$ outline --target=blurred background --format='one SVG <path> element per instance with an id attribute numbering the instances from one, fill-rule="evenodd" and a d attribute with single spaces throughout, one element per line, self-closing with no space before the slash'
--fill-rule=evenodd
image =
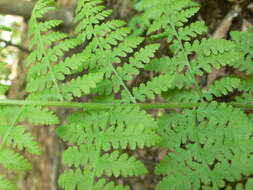
<path id="1" fill-rule="evenodd" d="M 23 99 L 26 95 L 25 89 L 26 81 L 25 77 L 27 70 L 25 66 L 25 61 L 29 51 L 27 47 L 28 38 L 27 37 L 27 25 L 31 12 L 36 0 L 0 0 L 0 24 L 11 28 L 13 31 L 0 31 L 0 97 L 4 98 Z M 55 126 L 48 127 L 34 127 L 30 129 L 38 139 L 42 147 L 43 155 L 39 157 L 34 156 L 30 158 L 34 167 L 30 172 L 19 175 L 17 179 L 19 187 L 23 190 L 59 190 L 57 183 L 57 179 L 63 168 L 61 156 L 65 145 L 55 136 L 54 132 Z M 238 30 L 242 31 L 253 26 L 253 0 L 198 0 L 201 6 L 200 13 L 193 19 L 200 20 L 204 20 L 209 28 L 208 36 L 218 38 L 224 38 L 229 39 L 229 32 L 232 30 Z M 112 18 L 122 19 L 133 24 L 132 18 L 137 14 L 136 5 L 140 0 L 105 0 L 104 3 L 106 7 L 113 10 Z M 73 29 L 73 11 L 76 4 L 76 0 L 58 0 L 57 2 L 59 9 L 47 17 L 51 18 L 64 19 L 64 24 L 58 29 L 66 32 L 71 33 Z M 128 179 L 128 183 L 134 190 L 152 190 L 158 180 L 151 176 L 147 176 L 143 178 Z M 151 169 L 157 159 L 157 155 L 162 157 L 164 153 L 160 149 L 158 155 L 156 150 L 144 151 L 138 153 L 144 158 L 147 158 L 146 163 Z M 225 72 L 224 70 L 216 70 L 208 76 L 207 82 L 210 83 Z M 67 113 L 63 110 L 58 110 L 59 117 L 64 118 Z"/>

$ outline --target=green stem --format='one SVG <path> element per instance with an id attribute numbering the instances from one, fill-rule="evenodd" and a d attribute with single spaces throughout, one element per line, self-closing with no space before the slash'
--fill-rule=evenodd
<path id="1" fill-rule="evenodd" d="M 72 102 L 68 102 L 62 101 L 64 102 L 58 101 L 40 101 L 20 100 L 12 100 L 8 99 L 6 100 L 0 100 L 0 106 L 17 106 L 30 105 L 34 106 L 53 107 L 76 108 L 86 109 L 90 109 L 105 110 L 110 109 L 115 106 L 119 105 L 121 104 L 115 103 L 92 103 Z M 193 108 L 198 107 L 204 103 L 135 103 L 129 104 L 131 103 L 123 105 L 134 105 L 138 106 L 143 109 L 158 109 L 162 108 L 162 109 L 183 108 Z M 225 104 L 240 108 L 249 109 L 253 109 L 253 104 L 232 103 L 227 103 Z"/>

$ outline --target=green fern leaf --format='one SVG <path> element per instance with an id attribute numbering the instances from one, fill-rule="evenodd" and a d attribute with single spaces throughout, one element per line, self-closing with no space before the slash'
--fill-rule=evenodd
<path id="1" fill-rule="evenodd" d="M 42 18 L 45 14 L 51 11 L 55 10 L 55 1 L 51 0 L 39 0 L 36 4 L 34 8 L 33 7 L 33 11 L 32 14 L 34 18 L 38 19 Z"/>
<path id="2" fill-rule="evenodd" d="M 235 89 L 239 87 L 240 81 L 240 79 L 236 78 L 227 77 L 216 81 L 213 85 L 209 86 L 207 91 L 206 92 L 205 91 L 203 96 L 208 100 L 212 100 L 213 99 L 212 96 L 213 95 L 216 97 L 220 97 L 224 95 L 226 95 L 230 92 L 231 92 Z"/>
<path id="3" fill-rule="evenodd" d="M 147 169 L 145 168 L 144 164 L 137 160 L 133 157 L 130 157 L 126 154 L 121 154 L 117 151 L 115 151 L 109 154 L 105 154 L 100 157 L 98 161 L 96 173 L 96 176 L 99 177 L 104 173 L 108 176 L 113 176 L 117 177 L 121 175 L 122 176 L 138 176 L 143 175 L 147 173 Z"/>
<path id="4" fill-rule="evenodd" d="M 190 42 L 185 42 L 185 48 L 187 52 L 195 52 L 199 54 L 200 55 L 210 56 L 212 54 L 216 55 L 220 53 L 221 54 L 230 50 L 232 50 L 235 48 L 235 44 L 231 41 L 229 41 L 221 39 L 216 39 L 208 38 L 210 39 L 203 38 L 201 41 L 197 40 L 195 40 L 191 46 L 189 43 Z"/>
<path id="5" fill-rule="evenodd" d="M 68 170 L 63 173 L 60 177 L 58 182 L 60 186 L 61 187 L 68 190 L 77 190 L 75 189 L 84 190 L 88 189 L 88 188 L 90 185 L 92 180 L 91 177 L 91 173 L 85 172 L 87 173 L 84 173 L 79 169 L 75 170 Z"/>
<path id="6" fill-rule="evenodd" d="M 223 188 L 225 184 L 225 180 L 232 181 L 237 181 L 241 175 L 249 176 L 253 171 L 248 167 L 243 167 L 241 163 L 252 163 L 253 159 L 247 156 L 251 155 L 252 138 L 251 140 L 252 124 L 245 114 L 240 110 L 223 104 L 212 103 L 205 106 L 201 106 L 195 110 L 187 110 L 182 113 L 177 113 L 167 116 L 169 117 L 160 124 L 166 124 L 160 132 L 167 133 L 167 137 L 164 145 L 170 147 L 175 153 L 170 154 L 157 166 L 156 170 L 157 174 L 164 174 L 166 176 L 157 187 L 159 190 L 171 188 L 178 189 L 216 189 Z M 244 169 L 237 170 L 242 167 Z M 229 173 L 234 175 L 226 175 Z"/>
<path id="7" fill-rule="evenodd" d="M 159 47 L 159 45 L 157 44 L 153 44 L 143 47 L 131 57 L 129 58 L 129 62 L 117 67 L 116 70 L 117 75 L 114 74 L 110 79 L 106 80 L 99 84 L 98 89 L 99 94 L 111 94 L 112 92 L 116 93 L 120 91 L 122 85 L 122 81 L 126 82 L 132 80 L 134 76 L 138 75 L 141 72 L 138 70 L 144 67 L 144 63 L 146 63 L 150 62 L 150 57 L 151 59 L 154 55 L 154 54 Z M 114 55 L 119 55 L 126 56 L 125 51 L 126 52 L 125 48 L 123 48 L 125 42 L 124 41 L 122 45 L 121 47 L 121 43 L 115 52 L 114 50 Z M 131 37 L 139 44 L 142 40 L 141 38 Z M 113 73 L 113 70 L 107 69 L 108 70 L 107 75 Z M 132 47 L 128 49 L 128 53 L 130 53 L 131 52 L 133 47 Z M 120 77 L 121 81 L 117 78 Z M 124 51 L 124 52 L 122 52 L 122 48 Z M 119 61 L 116 62 L 120 62 L 120 59 Z"/>
<path id="8" fill-rule="evenodd" d="M 0 189 L 3 190 L 18 190 L 16 186 L 4 177 L 5 176 L 0 175 Z"/>
<path id="9" fill-rule="evenodd" d="M 61 187 L 69 190 L 73 190 L 77 189 L 82 190 L 102 190 L 100 189 L 107 190 L 128 190 L 130 189 L 121 185 L 116 185 L 112 182 L 108 183 L 103 179 L 100 180 L 92 186 L 91 181 L 92 183 L 91 172 L 88 172 L 84 173 L 80 170 L 78 169 L 76 170 L 71 170 L 65 171 L 63 175 L 60 177 L 59 182 L 59 183 Z"/>
<path id="10" fill-rule="evenodd" d="M 89 94 L 91 89 L 96 87 L 96 84 L 102 80 L 103 80 L 104 73 L 91 73 L 87 75 L 84 75 L 75 79 L 73 79 L 68 83 L 61 85 L 63 96 L 68 100 L 72 100 L 74 96 L 75 97 L 79 97 L 83 94 L 81 93 Z"/>
<path id="11" fill-rule="evenodd" d="M 141 101 L 144 101 L 146 98 L 153 99 L 155 98 L 155 94 L 161 94 L 162 91 L 166 91 L 173 86 L 172 85 L 172 84 L 174 80 L 174 76 L 170 74 L 164 74 L 166 75 L 162 75 L 155 78 L 151 81 L 147 82 L 147 84 L 142 84 L 138 87 L 133 88 L 133 94 L 135 98 Z M 126 97 L 125 93 L 121 96 Z"/>
<path id="12" fill-rule="evenodd" d="M 17 171 L 30 170 L 32 167 L 30 163 L 21 155 L 17 153 L 10 149 L 4 149 L 0 150 L 0 163 L 4 168 L 11 169 Z"/>
<path id="13" fill-rule="evenodd" d="M 86 144 L 80 144 L 79 148 L 75 146 L 69 147 L 64 153 L 63 157 L 66 164 L 71 167 L 72 165 L 76 167 L 81 166 L 79 165 L 85 166 L 92 162 L 94 157 L 95 157 L 96 153 L 96 148 L 94 145 Z"/>
<path id="14" fill-rule="evenodd" d="M 6 144 L 8 145 L 12 145 L 12 147 L 16 147 L 20 150 L 26 149 L 29 152 L 33 154 L 37 154 L 37 155 L 41 153 L 40 150 L 40 148 L 37 142 L 33 140 L 35 139 L 34 138 L 30 133 L 26 133 L 25 131 L 25 127 L 21 126 L 17 126 L 12 129 L 11 133 L 8 138 Z M 0 129 L 0 136 L 3 137 L 7 132 L 9 128 L 4 126 L 1 126 Z"/>
<path id="15" fill-rule="evenodd" d="M 7 107 L 0 109 L 0 113 L 1 113 L 0 117 L 3 124 L 7 125 L 12 122 L 13 116 L 14 115 L 18 115 L 22 110 L 22 114 L 18 120 L 20 122 L 27 121 L 32 124 L 57 124 L 59 121 L 55 114 L 47 109 L 42 109 L 38 107 L 34 107 L 28 106 L 24 108 L 16 107 Z M 38 114 L 33 114 L 36 113 Z"/>
<path id="16" fill-rule="evenodd" d="M 206 32 L 207 32 L 207 27 L 206 27 L 204 22 L 200 21 L 196 21 L 198 22 L 195 22 L 188 26 L 184 28 L 179 28 L 179 29 L 178 33 L 181 39 L 181 40 L 188 41 L 192 39 L 193 38 L 197 37 L 197 36 L 202 34 Z"/>
<path id="17" fill-rule="evenodd" d="M 76 172 L 70 171 L 64 173 L 60 179 L 61 181 L 65 181 L 67 176 L 71 175 L 71 179 L 74 176 L 81 179 L 92 169 L 93 176 L 102 177 L 102 174 L 109 176 L 113 175 L 117 177 L 120 175 L 123 176 L 135 176 L 144 175 L 147 171 L 143 164 L 134 158 L 129 156 L 126 154 L 120 154 L 118 150 L 129 148 L 133 149 L 142 148 L 145 146 L 152 146 L 158 143 L 160 139 L 158 135 L 156 135 L 155 130 L 157 127 L 155 120 L 137 107 L 118 106 L 118 107 L 108 111 L 92 112 L 88 113 L 84 112 L 75 113 L 69 117 L 66 125 L 58 128 L 57 133 L 63 139 L 73 143 L 78 144 L 79 147 L 71 147 L 66 150 L 64 154 L 64 159 L 67 165 L 84 168 L 83 174 L 79 168 Z M 89 182 L 81 182 L 75 180 L 73 184 L 71 182 L 71 188 L 77 187 Z M 85 184 L 90 189 L 96 188 L 96 184 L 92 176 L 92 179 L 89 185 Z M 102 151 L 109 151 L 111 150 L 114 152 L 102 154 Z M 60 184 L 64 184 L 66 182 L 60 182 Z"/>

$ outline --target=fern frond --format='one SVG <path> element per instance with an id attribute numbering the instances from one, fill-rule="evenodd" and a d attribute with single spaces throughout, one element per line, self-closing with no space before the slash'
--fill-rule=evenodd
<path id="1" fill-rule="evenodd" d="M 39 0 L 34 7 L 29 24 L 29 31 L 28 35 L 30 38 L 29 48 L 32 52 L 28 58 L 28 64 L 31 69 L 29 70 L 28 83 L 28 90 L 35 93 L 28 97 L 27 100 L 38 100 L 36 93 L 39 89 L 43 90 L 47 86 L 49 90 L 52 86 L 49 82 L 53 83 L 57 89 L 58 84 L 52 69 L 54 64 L 52 62 L 57 61 L 59 57 L 56 56 L 63 56 L 64 52 L 80 44 L 78 40 L 69 40 L 66 34 L 54 32 L 51 32 L 55 27 L 60 25 L 62 21 L 55 20 L 45 21 L 41 21 L 43 16 L 50 11 L 55 9 L 55 1 L 51 0 Z M 0 134 L 1 141 L 0 150 L 0 162 L 1 166 L 9 170 L 16 171 L 26 171 L 31 169 L 32 167 L 30 163 L 23 155 L 16 151 L 25 151 L 34 154 L 40 154 L 40 149 L 38 144 L 30 133 L 26 132 L 24 125 L 27 123 L 44 125 L 45 124 L 55 124 L 59 122 L 57 116 L 46 108 L 44 108 L 37 106 L 6 106 L 0 108 L 0 117 L 1 121 Z M 8 185 L 5 189 L 15 189 L 16 188 L 3 181 L 0 186 L 5 183 Z M 50 78 L 43 78 L 50 72 Z M 58 99 L 61 93 L 57 92 L 57 97 Z M 49 80 L 51 82 L 43 81 L 43 79 Z M 41 84 L 40 88 L 35 86 Z M 58 42 L 62 40 L 62 44 Z"/>
<path id="2" fill-rule="evenodd" d="M 251 59 L 252 57 L 252 51 L 253 47 L 252 42 L 253 33 L 252 32 L 252 28 L 251 28 L 247 30 L 242 32 L 237 31 L 233 31 L 230 33 L 232 40 L 234 40 L 238 45 L 238 49 L 243 52 L 245 53 L 249 53 L 248 55 Z"/>
<path id="3" fill-rule="evenodd" d="M 106 190 L 112 190 L 110 189 L 117 190 L 129 190 L 129 188 L 122 185 L 115 185 L 115 183 L 113 182 L 105 183 L 107 182 L 103 179 L 102 179 L 98 181 L 95 185 L 94 189 L 97 190 L 101 189 Z"/>
<path id="4" fill-rule="evenodd" d="M 52 73 L 56 81 L 59 78 L 55 76 L 58 74 L 54 72 L 54 67 L 58 68 L 56 67 L 58 66 L 46 66 L 52 62 L 54 62 L 58 61 L 58 57 L 64 55 L 64 52 L 68 51 L 73 48 L 80 44 L 80 41 L 77 39 L 66 39 L 56 46 L 52 47 L 54 48 L 49 48 L 47 52 L 45 57 L 41 59 L 41 62 L 35 65 L 29 70 L 28 77 L 29 82 L 27 87 L 27 91 L 32 92 L 45 89 L 45 88 L 49 88 L 55 83 L 52 79 Z"/>
<path id="5" fill-rule="evenodd" d="M 79 39 L 68 39 L 66 34 L 58 32 L 51 32 L 54 28 L 63 22 L 59 20 L 52 20 L 41 22 L 38 18 L 38 14 L 42 16 L 41 13 L 45 13 L 50 10 L 55 8 L 55 2 L 51 0 L 44 1 L 40 0 L 36 5 L 33 11 L 31 18 L 29 22 L 29 35 L 31 39 L 30 49 L 34 49 L 33 53 L 28 57 L 28 65 L 35 63 L 29 71 L 28 76 L 28 81 L 27 90 L 30 92 L 35 92 L 39 90 L 49 89 L 53 87 L 57 90 L 58 98 L 63 99 L 60 89 L 56 75 L 57 75 L 54 71 L 55 66 L 52 62 L 57 62 L 64 54 L 66 52 L 74 48 L 82 43 Z M 51 47 L 49 46 L 54 44 L 58 44 Z"/>
<path id="6" fill-rule="evenodd" d="M 171 57 L 165 56 L 161 58 L 158 58 L 151 60 L 151 62 L 146 65 L 144 69 L 148 71 L 152 71 L 158 73 L 166 73 L 171 72 L 169 73 L 174 73 L 182 71 L 183 68 L 184 70 L 185 65 L 181 63 L 183 63 L 184 62 L 182 58 L 182 57 L 179 56 L 175 57 Z"/>

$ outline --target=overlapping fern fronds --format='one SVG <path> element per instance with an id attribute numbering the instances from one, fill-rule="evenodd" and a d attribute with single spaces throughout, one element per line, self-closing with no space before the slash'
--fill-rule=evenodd
<path id="1" fill-rule="evenodd" d="M 233 93 L 235 97 L 242 92 L 243 96 L 236 98 L 237 102 L 252 103 L 252 95 L 251 86 L 252 76 L 250 70 L 252 63 L 252 45 L 251 40 L 247 40 L 252 36 L 252 32 L 248 31 L 243 33 L 237 32 L 233 32 L 231 41 L 221 39 L 201 38 L 206 29 L 203 22 L 193 22 L 189 24 L 190 18 L 196 14 L 199 8 L 196 3 L 190 0 L 184 0 L 178 1 L 174 0 L 150 1 L 143 0 L 138 3 L 137 8 L 143 12 L 139 19 L 141 22 L 135 22 L 141 26 L 143 34 L 149 36 L 150 40 L 165 38 L 169 44 L 169 50 L 172 55 L 171 57 L 166 56 L 154 60 L 144 67 L 145 69 L 157 73 L 173 73 L 175 77 L 173 84 L 174 88 L 163 94 L 166 99 L 170 102 L 201 102 L 201 106 L 195 109 L 185 110 L 178 113 L 171 113 L 162 117 L 160 124 L 159 132 L 163 139 L 161 145 L 172 151 L 157 165 L 156 173 L 164 177 L 157 187 L 158 190 L 177 189 L 223 189 L 227 183 L 237 184 L 242 178 L 242 176 L 251 176 L 253 171 L 249 169 L 249 165 L 252 164 L 251 150 L 252 142 L 252 124 L 250 119 L 240 110 L 218 102 L 226 100 L 226 96 Z M 248 75 L 246 80 L 240 76 L 230 76 L 228 74 L 211 84 L 204 82 L 206 77 L 215 70 L 222 68 L 238 69 Z M 248 189 L 251 185 L 251 178 L 246 186 L 238 185 L 238 189 Z M 227 189 L 231 188 L 229 185 Z"/>
<path id="2" fill-rule="evenodd" d="M 83 40 L 85 42 L 90 41 L 80 56 L 90 55 L 86 60 L 83 66 L 90 69 L 91 71 L 104 72 L 105 74 L 105 79 L 99 83 L 97 88 L 92 92 L 95 93 L 97 92 L 101 95 L 111 95 L 115 93 L 122 93 L 122 98 L 126 101 L 135 102 L 139 99 L 134 97 L 135 96 L 127 84 L 135 79 L 140 73 L 146 64 L 150 62 L 152 57 L 154 57 L 155 53 L 159 48 L 159 43 L 145 45 L 140 50 L 136 49 L 144 42 L 144 38 L 136 36 L 130 36 L 131 32 L 129 28 L 126 27 L 124 22 L 119 20 L 103 21 L 110 15 L 111 11 L 105 10 L 101 3 L 103 1 L 97 0 L 90 0 L 88 1 L 78 1 L 76 12 L 75 21 L 77 25 L 75 32 L 77 33 L 79 39 Z M 165 88 L 161 85 L 155 87 L 160 90 L 153 92 L 159 95 L 159 92 L 168 89 L 170 86 L 170 81 Z M 169 75 L 166 79 L 173 81 L 173 76 Z M 147 94 L 146 90 L 144 95 L 148 97 L 152 97 Z M 155 82 L 150 82 L 149 85 L 150 85 Z M 143 98 L 138 100 L 143 101 Z M 129 58 L 128 55 L 132 55 Z M 156 79 L 157 82 L 160 79 Z M 143 89 L 141 93 L 144 93 Z M 151 88 L 151 86 L 146 88 Z"/>
<path id="3" fill-rule="evenodd" d="M 252 95 L 252 39 L 252 32 L 249 30 L 242 33 L 235 32 L 231 33 L 232 40 L 205 38 L 206 27 L 202 21 L 192 21 L 199 9 L 198 4 L 190 0 L 140 0 L 136 7 L 143 12 L 135 20 L 141 29 L 136 34 L 121 20 L 107 20 L 112 11 L 104 8 L 102 0 L 78 0 L 75 15 L 75 27 L 73 36 L 56 31 L 62 22 L 58 20 L 44 20 L 42 16 L 55 9 L 55 0 L 39 0 L 34 8 L 29 25 L 30 49 L 32 53 L 27 57 L 29 70 L 26 89 L 29 93 L 26 101 L 53 101 L 59 103 L 81 98 L 85 95 L 90 95 L 87 99 L 92 103 L 98 102 L 103 103 L 110 101 L 112 106 L 106 110 L 85 110 L 73 111 L 57 130 L 58 136 L 70 145 L 63 155 L 64 162 L 68 167 L 59 178 L 59 185 L 66 190 L 101 190 L 126 190 L 130 188 L 125 185 L 118 184 L 116 178 L 143 176 L 149 172 L 146 166 L 132 153 L 140 149 L 159 146 L 168 150 L 168 154 L 157 164 L 155 172 L 163 178 L 157 186 L 156 190 L 221 189 L 230 189 L 235 188 L 248 190 L 252 188 L 252 127 L 252 121 L 242 110 L 222 102 L 250 102 Z M 15 106 L 4 106 L 0 108 L 0 163 L 3 168 L 17 171 L 30 169 L 31 165 L 19 151 L 26 151 L 33 154 L 40 154 L 39 146 L 32 135 L 26 131 L 25 124 L 52 125 L 59 123 L 58 117 L 49 109 L 30 105 L 21 107 Z M 140 103 L 157 100 L 168 103 L 182 103 L 191 106 L 175 112 L 159 111 L 152 115 L 139 108 Z M 208 83 L 206 79 L 210 73 L 221 68 L 243 72 L 238 76 L 227 72 L 219 78 Z M 0 189 L 18 189 L 5 176 L 0 175 Z M 168 46 L 168 52 L 156 54 L 161 48 L 156 39 L 163 39 Z M 231 99 L 226 97 L 232 94 Z"/>
<path id="4" fill-rule="evenodd" d="M 231 183 L 241 180 L 241 176 L 250 176 L 253 172 L 250 166 L 253 162 L 251 149 L 253 141 L 252 136 L 252 123 L 247 116 L 240 110 L 224 104 L 219 104 L 212 102 L 211 104 L 207 104 L 193 110 L 186 110 L 182 113 L 168 114 L 161 119 L 161 134 L 165 134 L 163 145 L 173 150 L 173 152 L 167 156 L 157 166 L 156 173 L 166 175 L 157 188 L 158 190 L 167 189 L 220 189 L 224 187 L 227 180 Z"/>

